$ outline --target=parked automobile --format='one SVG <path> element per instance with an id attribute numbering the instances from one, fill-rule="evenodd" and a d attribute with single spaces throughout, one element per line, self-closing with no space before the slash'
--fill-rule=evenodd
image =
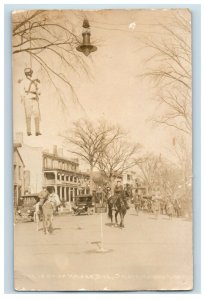
<path id="1" fill-rule="evenodd" d="M 88 214 L 89 215 L 94 213 L 94 206 L 93 199 L 92 195 L 88 194 L 89 195 L 79 195 L 75 197 L 74 204 L 72 208 L 74 215 Z"/>
<path id="2" fill-rule="evenodd" d="M 34 221 L 35 204 L 39 201 L 39 199 L 38 194 L 28 194 L 30 195 L 25 195 L 21 197 L 20 201 L 21 205 L 19 206 L 18 207 L 17 213 L 23 220 L 28 221 Z"/>

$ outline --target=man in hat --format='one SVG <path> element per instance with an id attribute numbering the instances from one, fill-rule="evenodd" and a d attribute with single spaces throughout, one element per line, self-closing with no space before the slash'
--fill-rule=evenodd
<path id="1" fill-rule="evenodd" d="M 126 209 L 130 209 L 129 208 L 126 197 L 125 196 L 123 188 L 123 184 L 122 186 L 120 179 L 119 181 L 118 179 L 117 184 L 114 189 L 114 197 L 113 206 L 113 210 L 116 210 L 116 204 L 117 200 L 121 198 L 123 201 L 126 208 Z"/>
<path id="2" fill-rule="evenodd" d="M 33 70 L 30 68 L 25 68 L 24 71 L 26 77 L 25 78 L 22 83 L 21 101 L 24 103 L 26 122 L 27 130 L 27 134 L 29 137 L 32 133 L 31 132 L 31 119 L 33 115 L 35 122 L 35 132 L 36 136 L 37 136 L 41 135 L 40 130 L 40 119 L 39 98 L 39 94 L 40 96 L 38 85 L 41 82 L 37 79 L 33 80 L 32 78 Z"/>
<path id="3" fill-rule="evenodd" d="M 44 204 L 48 199 L 50 193 L 49 192 L 48 190 L 44 185 L 42 191 L 38 194 L 39 200 L 39 209 L 42 213 L 42 208 Z"/>

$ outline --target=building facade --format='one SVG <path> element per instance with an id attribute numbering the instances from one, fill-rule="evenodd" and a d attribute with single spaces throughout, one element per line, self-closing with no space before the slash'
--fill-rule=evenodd
<path id="1" fill-rule="evenodd" d="M 79 164 L 77 160 L 71 160 L 66 158 L 61 155 L 60 156 L 56 150 L 54 153 L 43 152 L 43 185 L 49 188 L 53 187 L 58 195 L 62 201 L 67 202 L 72 202 L 77 195 L 82 194 L 89 193 L 89 174 L 85 173 L 79 171 Z"/>
<path id="2" fill-rule="evenodd" d="M 138 180 L 137 175 L 135 171 L 130 171 L 132 170 L 125 172 L 124 171 L 122 178 L 122 182 L 125 189 L 127 186 L 133 189 L 137 188 L 138 184 Z"/>
<path id="3" fill-rule="evenodd" d="M 17 199 L 20 195 L 24 195 L 25 193 L 39 193 L 42 189 L 42 187 L 53 187 L 61 200 L 72 202 L 75 196 L 82 194 L 89 193 L 90 181 L 89 173 L 79 171 L 79 163 L 77 159 L 69 159 L 63 156 L 63 150 L 54 145 L 52 153 L 47 150 L 44 151 L 42 147 L 36 147 L 30 146 L 24 143 L 22 133 L 18 133 L 16 139 L 19 142 L 14 145 L 22 145 L 17 148 L 17 146 L 14 147 L 14 168 L 15 176 L 14 174 L 15 188 L 15 198 Z"/>
<path id="4" fill-rule="evenodd" d="M 21 144 L 17 143 L 15 143 L 13 147 L 13 179 L 14 191 L 13 189 L 14 195 L 14 206 L 18 206 L 20 197 L 24 194 L 24 170 L 25 166 L 22 158 L 19 152 L 19 148 L 21 147 Z"/>

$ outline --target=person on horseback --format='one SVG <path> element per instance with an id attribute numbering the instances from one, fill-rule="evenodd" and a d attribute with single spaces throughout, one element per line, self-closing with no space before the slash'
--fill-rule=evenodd
<path id="1" fill-rule="evenodd" d="M 117 200 L 121 198 L 123 201 L 126 208 L 126 209 L 130 209 L 129 208 L 125 195 L 124 197 L 124 192 L 123 187 L 121 183 L 121 181 L 117 181 L 117 184 L 114 189 L 114 195 L 113 206 L 113 210 L 117 210 L 116 205 Z"/>
<path id="2" fill-rule="evenodd" d="M 54 187 L 53 189 L 52 187 L 51 192 L 48 197 L 48 201 L 51 202 L 54 208 L 55 211 L 61 204 L 60 198 L 59 197 L 57 193 L 56 194 Z"/>
<path id="3" fill-rule="evenodd" d="M 40 199 L 39 202 L 39 210 L 42 214 L 42 208 L 43 204 L 47 201 L 49 194 L 49 193 L 46 187 L 44 186 L 42 190 L 38 195 L 39 199 Z"/>

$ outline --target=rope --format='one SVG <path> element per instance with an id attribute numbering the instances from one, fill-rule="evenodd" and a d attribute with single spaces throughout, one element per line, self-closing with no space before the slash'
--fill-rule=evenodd
<path id="1" fill-rule="evenodd" d="M 31 40 L 31 31 L 32 25 L 31 27 L 31 22 L 29 22 L 29 35 L 30 43 L 29 41 L 30 46 L 30 50 L 32 45 Z M 30 67 L 32 70 L 32 57 L 31 53 L 29 53 L 30 57 Z"/>

